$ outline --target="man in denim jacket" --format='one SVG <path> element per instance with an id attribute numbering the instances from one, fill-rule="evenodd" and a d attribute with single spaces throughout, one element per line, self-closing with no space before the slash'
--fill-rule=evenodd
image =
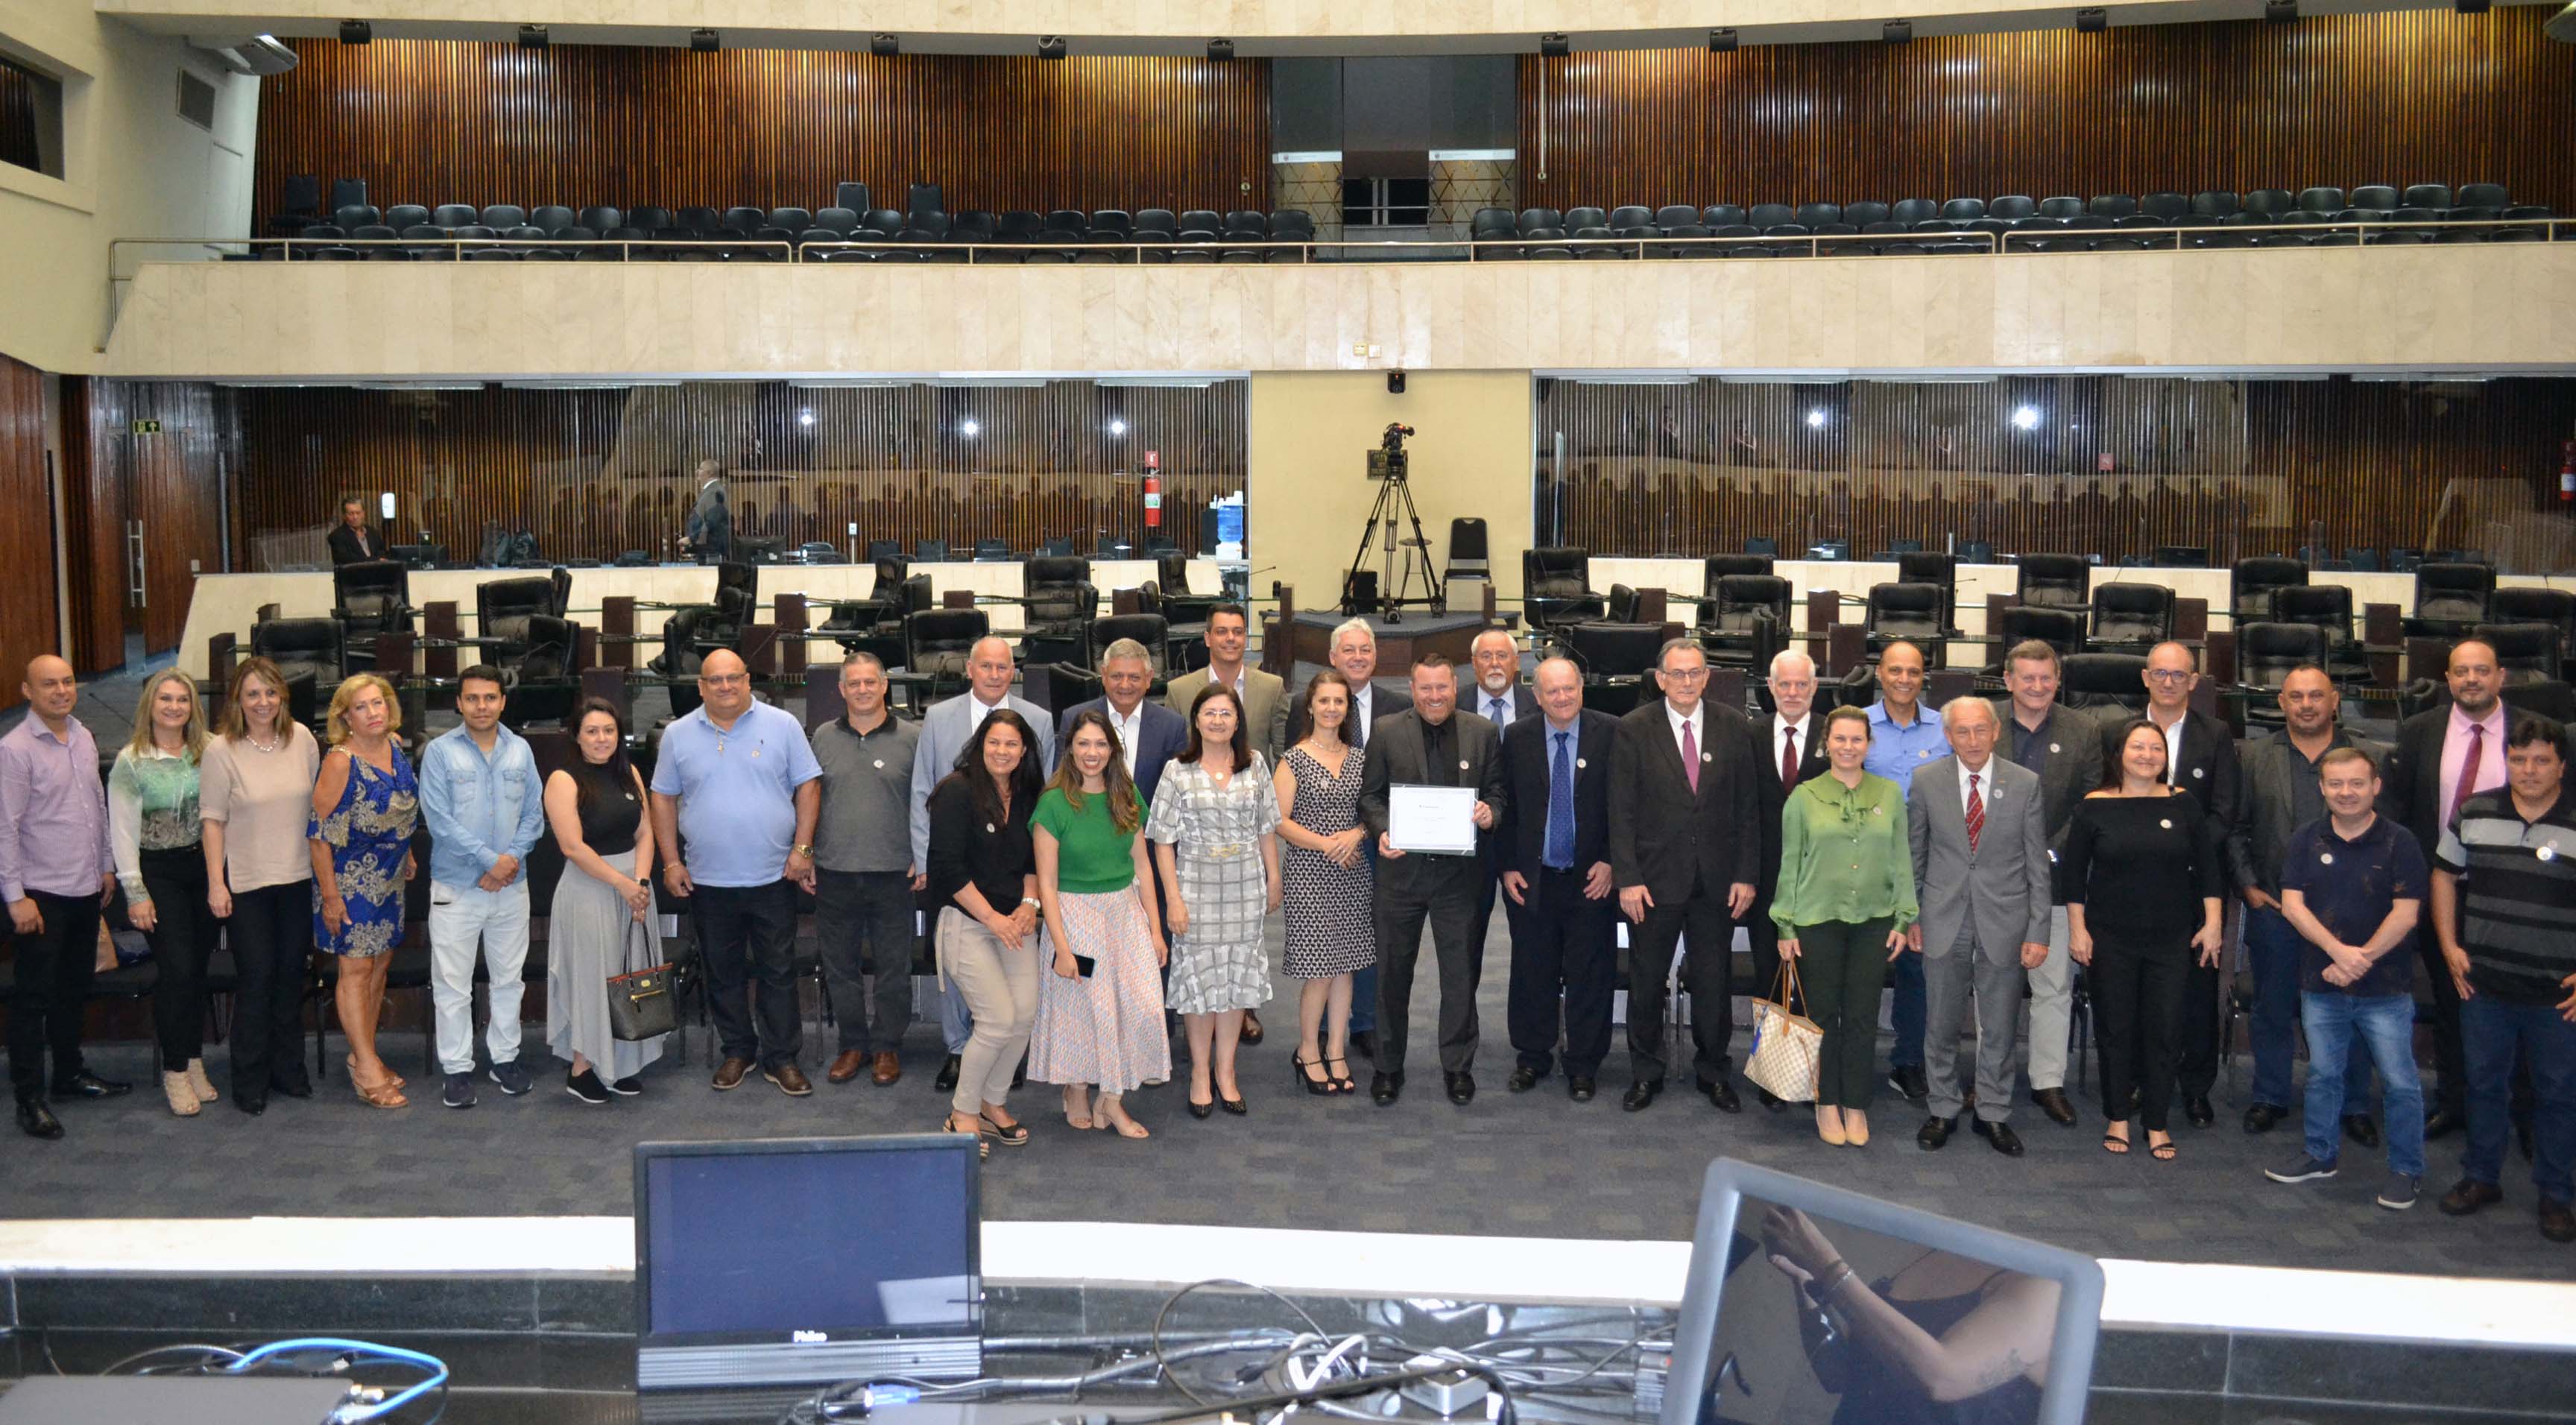
<path id="1" fill-rule="evenodd" d="M 528 743 L 499 723 L 505 697 L 497 669 L 479 663 L 460 674 L 457 703 L 463 724 L 429 743 L 418 770 L 421 807 L 432 835 L 430 931 L 435 1040 L 445 1078 L 442 1101 L 447 1108 L 471 1108 L 476 1101 L 471 1015 L 477 942 L 489 967 L 490 1010 L 486 1038 L 493 1081 L 512 1097 L 529 1092 L 532 1076 L 520 1065 L 522 972 L 529 941 L 530 906 L 526 861 L 545 825 L 540 778 Z"/>

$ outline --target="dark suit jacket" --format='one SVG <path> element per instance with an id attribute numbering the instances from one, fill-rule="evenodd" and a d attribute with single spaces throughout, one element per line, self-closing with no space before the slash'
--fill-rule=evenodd
<path id="1" fill-rule="evenodd" d="M 1398 784 L 1420 784 L 1434 781 L 1428 774 L 1424 724 L 1419 714 L 1410 709 L 1380 717 L 1366 747 L 1359 813 L 1372 841 L 1388 829 L 1389 787 Z M 1477 788 L 1477 797 L 1491 807 L 1498 822 L 1509 814 L 1510 803 L 1503 772 L 1500 737 L 1492 724 L 1477 714 L 1453 712 L 1455 755 L 1469 765 L 1463 770 L 1452 768 L 1438 782 Z M 1377 875 L 1382 883 L 1411 884 L 1432 880 L 1451 866 L 1479 867 L 1476 858 L 1422 855 L 1377 860 Z"/>
<path id="2" fill-rule="evenodd" d="M 1531 689 L 1516 683 L 1508 692 L 1508 715 L 1497 723 L 1498 730 L 1508 733 L 1509 725 L 1538 714 L 1540 710 Z M 1461 674 L 1459 708 L 1482 716 L 1486 715 L 1484 690 Z"/>
<path id="3" fill-rule="evenodd" d="M 1373 721 L 1411 710 L 1413 704 L 1408 691 L 1402 687 L 1389 687 L 1373 680 L 1371 697 Z M 1302 684 L 1297 698 L 1292 701 L 1285 741 L 1282 745 L 1282 754 L 1306 737 L 1308 730 L 1302 711 Z M 1355 734 L 1345 728 L 1346 740 Z M 1374 737 L 1374 727 L 1370 735 Z"/>
<path id="4" fill-rule="evenodd" d="M 1166 765 L 1186 747 L 1188 732 L 1186 720 L 1159 701 L 1148 698 L 1140 707 L 1141 718 L 1140 747 L 1136 750 L 1134 779 L 1141 797 L 1150 805 Z M 1109 713 L 1106 696 L 1074 705 L 1059 716 L 1056 743 L 1060 760 L 1068 745 L 1071 723 L 1083 712 L 1096 710 Z"/>
<path id="5" fill-rule="evenodd" d="M 1510 813 L 1499 822 L 1494 838 L 1496 871 L 1515 870 L 1526 878 L 1537 878 L 1542 868 L 1549 806 L 1553 729 L 1541 718 L 1522 721 L 1504 743 L 1502 754 Z M 1618 720 L 1606 713 L 1586 708 L 1579 713 L 1572 750 L 1575 758 L 1573 796 L 1575 827 L 1573 866 L 1579 872 L 1608 859 L 1608 793 Z"/>
<path id="6" fill-rule="evenodd" d="M 389 549 L 382 535 L 370 527 L 365 530 L 363 547 L 359 534 L 343 523 L 333 526 L 326 538 L 331 561 L 336 566 L 371 560 L 380 560 L 389 557 Z"/>
<path id="7" fill-rule="evenodd" d="M 1689 785 L 1662 700 L 1655 700 L 1623 716 L 1613 742 L 1609 847 L 1616 881 L 1621 888 L 1644 885 L 1659 906 L 1679 906 L 1689 897 L 1695 885 L 1722 898 L 1726 886 L 1738 882 L 1760 886 L 1763 838 L 1754 825 L 1760 813 L 1759 785 L 1763 777 L 1748 720 L 1734 710 L 1704 703 L 1702 763 L 1695 796 Z"/>
<path id="8" fill-rule="evenodd" d="M 2213 847 L 2224 850 L 2240 816 L 2241 776 L 2237 746 L 2228 726 L 2220 720 L 2192 709 L 2185 714 L 2184 757 L 2170 779 L 2173 784 L 2191 792 L 2206 810 Z M 2099 718 L 2105 774 L 2118 762 L 2119 750 L 2115 741 L 2129 717 Z"/>
<path id="9" fill-rule="evenodd" d="M 1759 901 L 1766 904 L 1774 889 L 1782 854 L 1782 815 L 1790 788 L 1783 785 L 1778 774 L 1779 750 L 1772 740 L 1775 730 L 1771 716 L 1749 721 L 1749 731 L 1755 743 L 1761 850 L 1760 875 L 1756 883 Z M 1800 783 L 1830 771 L 1830 760 L 1823 747 L 1824 709 L 1814 709 L 1808 714 L 1796 779 Z"/>
<path id="10" fill-rule="evenodd" d="M 2101 720 L 2085 710 L 2069 708 L 2061 701 L 2053 706 L 2049 727 L 2053 749 L 2041 778 L 2052 864 L 2062 859 L 2067 835 L 2077 803 L 2100 785 L 2104 766 L 2104 743 L 2109 734 L 2097 732 Z M 1996 755 L 2010 761 L 2016 721 L 2012 701 L 2007 697 L 1994 700 L 1999 730 Z"/>

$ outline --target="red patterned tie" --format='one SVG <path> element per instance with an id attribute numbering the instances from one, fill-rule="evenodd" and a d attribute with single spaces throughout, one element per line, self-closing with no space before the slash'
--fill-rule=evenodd
<path id="1" fill-rule="evenodd" d="M 1971 772 L 1965 814 L 1965 822 L 1968 842 L 1972 855 L 1976 851 L 1985 817 L 1984 806 L 1978 789 L 1979 773 Z"/>
<path id="2" fill-rule="evenodd" d="M 1781 777 L 1785 790 L 1793 790 L 1797 782 L 1798 759 L 1796 746 L 1797 730 L 1794 725 L 1783 727 L 1784 739 L 1781 762 Z"/>
<path id="3" fill-rule="evenodd" d="M 2457 826 L 2464 803 L 2478 790 L 2477 784 L 2482 763 L 2483 741 L 2483 724 L 2473 724 L 2466 754 L 2462 763 L 2445 824 Z"/>
<path id="4" fill-rule="evenodd" d="M 1686 777 L 1691 791 L 1696 794 L 1699 784 L 1699 759 L 1692 723 L 1686 719 L 1682 724 L 1682 759 L 1685 764 Z"/>

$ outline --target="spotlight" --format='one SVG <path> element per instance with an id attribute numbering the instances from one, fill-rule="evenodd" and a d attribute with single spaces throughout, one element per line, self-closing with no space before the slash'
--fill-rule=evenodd
<path id="1" fill-rule="evenodd" d="M 338 27 L 338 37 L 344 45 L 365 45 L 371 42 L 372 32 L 370 21 L 352 19 L 341 21 Z"/>
<path id="2" fill-rule="evenodd" d="M 2101 7 L 2078 8 L 2075 16 L 2076 28 L 2080 34 L 2098 34 L 2107 30 L 2107 10 Z"/>
<path id="3" fill-rule="evenodd" d="M 2277 24 L 2294 23 L 2299 17 L 2297 0 L 2266 0 L 2264 8 L 2264 17 L 2267 22 Z"/>
<path id="4" fill-rule="evenodd" d="M 1571 49 L 1569 36 L 1562 32 L 1550 32 L 1541 35 L 1539 40 L 1540 52 L 1544 58 L 1566 58 L 1570 56 Z"/>
<path id="5" fill-rule="evenodd" d="M 1040 58 L 1050 60 L 1062 60 L 1068 56 L 1068 44 L 1062 36 L 1040 36 L 1037 42 L 1037 51 Z"/>
<path id="6" fill-rule="evenodd" d="M 1806 415 L 1805 422 L 1809 429 L 1821 429 L 1826 425 L 1828 417 L 1826 411 L 1820 407 L 1809 409 Z"/>
<path id="7" fill-rule="evenodd" d="M 2040 413 L 2035 407 L 2026 405 L 2015 408 L 2009 419 L 2015 429 L 2027 432 L 2036 429 L 2040 421 Z"/>
<path id="8" fill-rule="evenodd" d="M 1129 429 L 1128 424 L 1123 418 L 1113 418 L 1108 425 L 1109 433 L 1114 437 L 1122 437 L 1126 435 Z"/>
<path id="9" fill-rule="evenodd" d="M 1913 38 L 1913 28 L 1910 20 L 1891 20 L 1884 23 L 1882 30 L 1882 39 L 1884 43 L 1892 45 L 1910 44 Z"/>
<path id="10" fill-rule="evenodd" d="M 2456 12 L 2463 15 L 2482 15 L 2488 13 L 2491 7 L 2491 0 L 2454 0 Z"/>
<path id="11" fill-rule="evenodd" d="M 1387 373 L 1387 389 L 1390 394 L 1405 394 L 1407 380 L 1406 373 L 1400 370 L 1395 370 Z"/>
<path id="12" fill-rule="evenodd" d="M 1717 28 L 1710 30 L 1708 38 L 1708 48 L 1711 53 L 1723 54 L 1734 52 L 1738 46 L 1738 31 L 1732 28 Z"/>
<path id="13" fill-rule="evenodd" d="M 813 410 L 809 407 L 800 410 L 797 418 L 800 426 L 811 428 L 816 422 L 816 416 Z"/>
<path id="14" fill-rule="evenodd" d="M 1231 62 L 1235 57 L 1235 45 L 1231 40 L 1219 38 L 1209 40 L 1206 47 L 1206 58 L 1213 62 Z"/>
<path id="15" fill-rule="evenodd" d="M 517 36 L 518 46 L 523 49 L 538 50 L 546 49 L 549 44 L 549 36 L 547 26 L 540 24 L 523 24 L 518 27 Z"/>
<path id="16" fill-rule="evenodd" d="M 872 36 L 870 43 L 870 52 L 876 57 L 894 57 L 900 53 L 899 39 L 893 34 L 880 32 Z"/>
<path id="17" fill-rule="evenodd" d="M 692 51 L 698 53 L 714 53 L 720 49 L 720 39 L 717 31 L 711 28 L 696 28 L 689 33 L 689 44 Z"/>
<path id="18" fill-rule="evenodd" d="M 980 423 L 972 417 L 964 418 L 959 424 L 958 433 L 963 437 L 972 439 L 980 434 Z"/>

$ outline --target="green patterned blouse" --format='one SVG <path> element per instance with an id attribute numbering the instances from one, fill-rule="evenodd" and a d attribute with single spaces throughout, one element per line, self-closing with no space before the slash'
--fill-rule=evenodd
<path id="1" fill-rule="evenodd" d="M 200 845 L 202 834 L 199 801 L 200 770 L 197 760 L 156 750 L 140 756 L 129 746 L 118 754 L 108 782 L 111 840 L 116 870 L 130 902 L 150 902 L 141 877 L 139 852 L 170 850 Z"/>

